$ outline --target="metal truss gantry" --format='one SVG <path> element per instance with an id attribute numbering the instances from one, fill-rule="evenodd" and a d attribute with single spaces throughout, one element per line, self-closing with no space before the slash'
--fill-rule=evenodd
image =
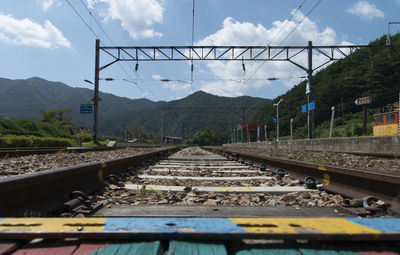
<path id="1" fill-rule="evenodd" d="M 98 122 L 99 82 L 99 73 L 106 68 L 118 62 L 126 62 L 173 61 L 284 61 L 289 62 L 307 72 L 308 85 L 306 93 L 307 95 L 307 112 L 308 134 L 309 139 L 313 139 L 313 116 L 308 108 L 308 104 L 311 100 L 312 75 L 314 71 L 333 61 L 348 57 L 353 53 L 362 48 L 366 48 L 370 49 L 370 57 L 381 54 L 382 49 L 400 48 L 400 45 L 345 45 L 323 46 L 313 46 L 311 41 L 305 46 L 141 46 L 129 46 L 125 47 L 121 46 L 100 46 L 100 40 L 96 39 L 95 67 L 94 113 L 94 140 L 97 141 Z M 326 57 L 326 61 L 316 67 L 313 67 L 313 53 Z M 101 52 L 111 57 L 112 61 L 104 65 L 100 66 L 100 54 Z M 301 63 L 301 53 L 307 54 L 308 58 L 307 65 Z"/>

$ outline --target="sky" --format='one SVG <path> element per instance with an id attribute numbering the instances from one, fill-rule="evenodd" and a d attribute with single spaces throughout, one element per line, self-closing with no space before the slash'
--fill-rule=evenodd
<path id="1" fill-rule="evenodd" d="M 400 22 L 400 0 L 215 0 L 20 0 L 14 1 L 0 0 L 0 77 L 11 79 L 26 79 L 32 77 L 39 77 L 52 81 L 62 82 L 70 86 L 93 89 L 93 85 L 83 80 L 94 81 L 95 41 L 99 37 L 102 46 L 189 46 L 193 45 L 218 46 L 306 46 L 310 40 L 315 45 L 364 45 L 386 34 L 388 22 Z M 100 80 L 100 91 L 134 99 L 143 97 L 153 101 L 169 101 L 182 98 L 198 90 L 221 96 L 235 97 L 245 95 L 272 99 L 284 93 L 303 80 L 306 73 L 294 65 L 287 62 L 213 61 L 195 61 L 192 74 L 190 62 L 184 61 L 153 62 L 139 62 L 137 71 L 135 62 L 116 63 L 100 72 L 100 79 L 113 78 L 113 81 Z M 315 53 L 313 57 L 313 66 L 323 62 L 323 57 Z M 400 30 L 400 25 L 394 24 L 389 28 L 392 35 Z M 298 63 L 307 63 L 306 54 L 299 54 Z M 107 54 L 101 53 L 100 60 L 102 65 L 108 62 Z"/>

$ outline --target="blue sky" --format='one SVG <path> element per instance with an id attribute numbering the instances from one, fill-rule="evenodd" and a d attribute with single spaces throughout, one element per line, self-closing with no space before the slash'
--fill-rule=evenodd
<path id="1" fill-rule="evenodd" d="M 25 0 L 0 0 L 0 77 L 12 79 L 23 79 L 36 76 L 49 80 L 62 82 L 73 87 L 93 88 L 84 79 L 93 80 L 94 72 L 95 35 L 99 37 L 104 46 L 189 46 L 192 42 L 192 8 L 193 0 L 68 0 Z M 315 45 L 366 44 L 386 33 L 388 22 L 400 21 L 400 0 L 368 0 L 362 1 L 340 0 L 195 0 L 194 45 L 306 45 L 309 40 Z M 267 98 L 275 98 L 300 82 L 305 72 L 292 65 L 284 62 L 264 63 L 245 62 L 246 72 L 242 72 L 242 62 L 194 62 L 194 83 L 190 84 L 191 79 L 190 62 L 140 62 L 138 72 L 134 71 L 135 63 L 127 63 L 115 64 L 99 73 L 101 78 L 110 77 L 116 79 L 112 82 L 100 81 L 100 91 L 130 98 L 147 98 L 154 101 L 179 99 L 199 90 L 218 95 L 231 97 L 245 95 Z M 315 8 L 294 31 L 288 39 L 284 39 L 315 5 Z M 391 33 L 399 32 L 400 25 L 392 25 Z M 316 54 L 314 60 L 316 64 L 323 60 Z M 266 81 L 271 77 L 280 78 L 276 81 Z M 99 23 L 112 42 L 108 39 L 97 23 Z M 168 79 L 172 82 L 161 82 L 160 79 Z M 306 61 L 305 56 L 300 56 L 301 61 Z M 78 12 L 82 19 L 74 12 L 73 7 Z"/>

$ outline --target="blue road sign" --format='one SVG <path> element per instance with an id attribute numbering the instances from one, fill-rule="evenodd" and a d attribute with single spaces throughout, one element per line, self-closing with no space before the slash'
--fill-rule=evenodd
<path id="1" fill-rule="evenodd" d="M 308 105 L 309 105 L 309 110 L 311 111 L 315 109 L 315 101 L 311 101 Z M 306 113 L 307 111 L 307 104 L 303 104 L 305 105 L 302 105 L 302 113 Z"/>
<path id="2" fill-rule="evenodd" d="M 92 105 L 81 105 L 80 108 L 80 113 L 83 114 L 92 114 Z"/>
<path id="3" fill-rule="evenodd" d="M 278 120 L 276 118 L 272 117 L 270 118 L 270 122 L 276 122 Z"/>

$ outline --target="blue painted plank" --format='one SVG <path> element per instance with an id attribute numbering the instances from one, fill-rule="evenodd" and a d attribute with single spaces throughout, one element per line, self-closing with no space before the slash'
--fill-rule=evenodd
<path id="1" fill-rule="evenodd" d="M 132 230 L 139 231 L 152 231 L 166 233 L 179 233 L 180 231 L 191 232 L 200 232 L 219 233 L 246 232 L 243 228 L 239 227 L 228 218 L 106 218 L 104 231 L 122 231 L 120 230 L 128 231 Z"/>
<path id="2" fill-rule="evenodd" d="M 252 249 L 250 250 L 243 250 L 236 253 L 236 255 L 300 255 L 302 254 L 295 249 Z"/>
<path id="3" fill-rule="evenodd" d="M 221 244 L 196 243 L 191 242 L 175 241 L 171 241 L 169 245 L 169 247 L 167 255 L 188 255 L 186 254 L 195 255 L 227 255 L 227 252 L 225 246 Z"/>
<path id="4" fill-rule="evenodd" d="M 360 225 L 380 231 L 386 233 L 399 233 L 400 231 L 400 218 L 360 218 L 362 219 L 356 218 L 347 218 L 347 220 Z"/>
<path id="5" fill-rule="evenodd" d="M 160 241 L 155 241 L 153 242 L 142 242 L 138 243 L 118 244 L 110 245 L 93 252 L 89 254 L 92 255 L 111 255 L 116 254 L 121 255 L 138 254 L 155 255 L 159 254 L 160 245 Z"/>

